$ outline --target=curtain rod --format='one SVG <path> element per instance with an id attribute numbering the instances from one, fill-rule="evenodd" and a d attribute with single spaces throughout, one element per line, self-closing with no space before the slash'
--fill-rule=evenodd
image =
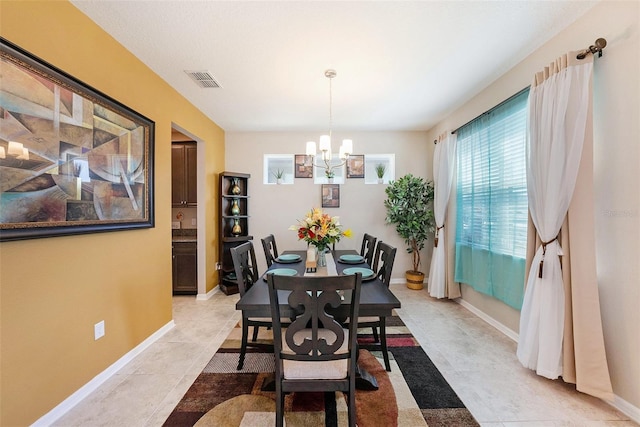
<path id="1" fill-rule="evenodd" d="M 598 38 L 594 43 L 595 44 L 590 46 L 577 54 L 576 59 L 581 60 L 586 57 L 589 52 L 593 54 L 598 53 L 598 57 L 602 57 L 602 50 L 606 47 L 607 43 L 606 39 L 602 38 Z"/>
<path id="2" fill-rule="evenodd" d="M 486 111 L 465 123 L 457 128 L 450 133 L 454 134 L 458 132 L 457 131 L 481 117 L 490 113 L 521 94 L 526 91 L 529 90 L 530 86 L 526 86 L 526 87 L 522 89 L 513 95 Z"/>
<path id="3" fill-rule="evenodd" d="M 602 50 L 606 47 L 607 43 L 606 39 L 602 38 L 597 38 L 593 45 L 591 45 L 587 48 L 579 52 L 575 59 L 582 60 L 590 53 L 594 54 L 598 53 L 598 57 L 602 57 Z M 530 86 L 528 86 L 523 89 L 495 106 L 455 129 L 450 133 L 454 134 L 460 129 L 482 116 L 487 114 L 519 95 L 526 90 L 528 90 Z M 434 140 L 434 144 L 437 144 L 437 140 L 438 139 Z"/>

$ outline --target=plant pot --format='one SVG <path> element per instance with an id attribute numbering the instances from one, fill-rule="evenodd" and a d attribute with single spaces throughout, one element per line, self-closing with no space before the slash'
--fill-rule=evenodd
<path id="1" fill-rule="evenodd" d="M 384 179 L 382 178 L 378 178 L 377 181 L 378 184 L 382 184 L 384 183 Z"/>
<path id="2" fill-rule="evenodd" d="M 410 270 L 406 271 L 405 275 L 407 283 L 407 288 L 415 290 L 419 290 L 423 289 L 424 277 L 424 273 L 417 271 Z"/>
<path id="3" fill-rule="evenodd" d="M 276 185 L 281 185 L 283 183 L 283 179 L 281 178 L 277 178 L 276 183 L 278 184 Z"/>

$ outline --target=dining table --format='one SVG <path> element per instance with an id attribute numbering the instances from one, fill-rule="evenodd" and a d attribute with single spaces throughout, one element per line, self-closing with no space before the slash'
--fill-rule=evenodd
<path id="1" fill-rule="evenodd" d="M 266 280 L 269 273 L 277 274 L 276 269 L 287 269 L 286 274 L 301 276 L 336 275 L 349 274 L 355 271 L 367 271 L 362 269 L 371 269 L 364 259 L 357 260 L 359 253 L 354 250 L 334 250 L 326 253 L 326 266 L 317 266 L 314 271 L 307 271 L 306 261 L 307 251 L 292 250 L 283 252 L 274 261 L 264 274 L 249 288 L 236 304 L 236 309 L 246 311 L 250 317 L 271 317 L 271 312 L 268 288 Z M 360 296 L 359 316 L 391 316 L 394 309 L 401 308 L 401 303 L 391 291 L 375 274 L 373 276 L 363 277 Z M 377 379 L 360 367 L 355 385 L 360 389 L 373 390 L 378 389 Z M 344 303 L 332 312 L 336 318 L 347 319 L 349 307 L 348 303 Z M 294 316 L 289 306 L 285 302 L 280 308 L 282 317 L 289 317 Z M 280 291 L 280 301 L 287 301 L 287 291 Z"/>

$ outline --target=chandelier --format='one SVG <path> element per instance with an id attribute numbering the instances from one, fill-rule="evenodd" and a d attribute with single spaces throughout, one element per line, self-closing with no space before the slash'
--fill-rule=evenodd
<path id="1" fill-rule="evenodd" d="M 320 136 L 319 147 L 320 154 L 318 155 L 316 151 L 316 141 L 308 141 L 306 144 L 306 155 L 312 165 L 317 168 L 324 169 L 326 178 L 332 179 L 335 175 L 334 169 L 342 167 L 353 152 L 353 145 L 352 140 L 348 139 L 343 140 L 339 150 L 339 154 L 340 164 L 332 164 L 332 151 L 331 147 L 332 125 L 332 80 L 336 75 L 336 71 L 332 69 L 325 70 L 325 75 L 329 80 L 329 134 Z M 319 163 L 314 162 L 316 157 L 319 157 Z"/>

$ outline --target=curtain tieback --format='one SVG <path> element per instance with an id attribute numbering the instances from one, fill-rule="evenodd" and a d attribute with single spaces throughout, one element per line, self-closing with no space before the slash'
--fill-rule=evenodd
<path id="1" fill-rule="evenodd" d="M 438 247 L 438 234 L 439 230 L 443 229 L 445 227 L 444 223 L 442 226 L 438 227 L 437 228 L 435 234 L 434 243 L 434 247 Z"/>
<path id="2" fill-rule="evenodd" d="M 538 277 L 542 279 L 543 268 L 544 258 L 546 253 L 546 249 L 547 245 L 554 241 L 557 241 L 558 238 L 558 234 L 557 236 L 550 240 L 545 242 L 542 242 L 542 248 L 543 252 L 542 254 L 542 258 L 539 265 L 539 272 Z"/>

